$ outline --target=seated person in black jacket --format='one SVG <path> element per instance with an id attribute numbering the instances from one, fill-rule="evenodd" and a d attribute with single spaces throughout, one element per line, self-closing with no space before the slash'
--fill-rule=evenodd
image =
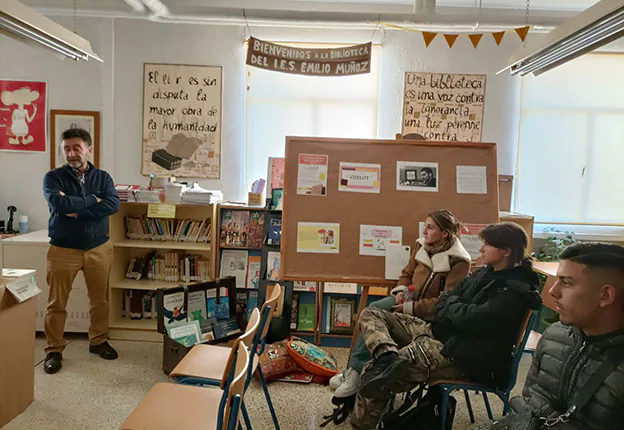
<path id="1" fill-rule="evenodd" d="M 527 235 L 516 223 L 491 224 L 479 234 L 482 240 L 481 259 L 486 266 L 465 279 L 455 290 L 441 295 L 431 323 L 400 313 L 400 306 L 393 313 L 375 308 L 365 308 L 359 319 L 361 333 L 373 357 L 364 370 L 351 421 L 353 429 L 375 429 L 393 394 L 410 390 L 431 378 L 469 378 L 474 381 L 495 386 L 502 386 L 508 381 L 511 364 L 511 353 L 523 321 L 529 311 L 542 305 L 537 288 L 539 279 L 532 270 L 530 260 L 524 258 L 527 241 Z"/>
<path id="2" fill-rule="evenodd" d="M 551 287 L 549 293 L 554 299 L 561 320 L 547 329 L 539 343 L 521 396 L 511 400 L 512 408 L 519 414 L 507 418 L 511 429 L 526 428 L 526 423 L 532 419 L 530 412 L 540 418 L 549 419 L 552 430 L 612 430 L 624 428 L 624 248 L 616 245 L 595 243 L 579 243 L 567 247 L 560 256 L 557 282 Z M 579 394 L 602 364 L 609 361 L 613 363 L 606 377 L 597 379 L 600 383 L 585 405 L 576 409 L 568 416 L 563 415 L 577 404 Z"/>

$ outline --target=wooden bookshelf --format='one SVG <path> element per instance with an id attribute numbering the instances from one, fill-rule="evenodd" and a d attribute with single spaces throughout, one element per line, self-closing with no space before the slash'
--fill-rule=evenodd
<path id="1" fill-rule="evenodd" d="M 183 284 L 185 282 L 167 282 L 159 280 L 136 280 L 124 278 L 132 258 L 144 256 L 150 249 L 162 253 L 169 251 L 180 251 L 198 255 L 208 261 L 209 275 L 212 280 L 216 277 L 215 263 L 215 254 L 213 250 L 217 235 L 216 205 L 176 205 L 176 219 L 190 219 L 197 220 L 210 219 L 212 226 L 209 243 L 174 241 L 144 240 L 136 240 L 127 238 L 124 218 L 146 216 L 149 203 L 121 202 L 120 211 L 109 218 L 109 224 L 110 236 L 113 243 L 113 261 L 109 285 L 109 298 L 110 308 L 109 312 L 110 330 L 111 339 L 162 341 L 162 334 L 158 334 L 155 313 L 151 319 L 144 319 L 134 320 L 127 317 L 122 317 L 122 312 L 125 290 L 155 291 L 159 288 L 165 288 Z"/>

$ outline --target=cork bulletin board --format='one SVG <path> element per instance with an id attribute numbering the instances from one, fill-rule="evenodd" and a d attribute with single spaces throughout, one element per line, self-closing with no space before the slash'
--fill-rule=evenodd
<path id="1" fill-rule="evenodd" d="M 450 209 L 463 223 L 486 224 L 498 222 L 498 182 L 496 144 L 490 143 L 442 142 L 395 140 L 368 140 L 301 137 L 286 137 L 286 150 L 280 279 L 326 282 L 350 282 L 373 285 L 395 284 L 385 278 L 385 256 L 367 254 L 361 242 L 364 229 L 379 226 L 401 227 L 399 236 L 403 245 L 413 246 L 419 234 L 419 222 L 424 222 L 428 213 L 438 209 Z"/>

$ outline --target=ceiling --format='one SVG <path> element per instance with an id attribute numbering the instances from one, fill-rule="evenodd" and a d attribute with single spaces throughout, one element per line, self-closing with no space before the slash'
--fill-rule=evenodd
<path id="1" fill-rule="evenodd" d="M 478 22 L 480 26 L 495 28 L 524 25 L 526 0 L 316 0 L 160 0 L 170 10 L 166 21 L 223 24 L 239 22 L 243 8 L 251 24 L 279 25 L 278 22 L 332 22 L 351 23 L 376 22 L 380 14 L 383 21 L 406 24 L 450 27 L 473 26 Z M 593 5 L 598 0 L 530 0 L 530 25 L 549 27 L 559 24 L 571 16 Z M 77 14 L 81 16 L 146 17 L 137 12 L 128 4 L 142 0 L 76 0 Z M 19 0 L 26 4 L 48 14 L 73 14 L 74 0 Z M 436 3 L 435 15 L 414 14 L 414 3 L 432 1 Z"/>

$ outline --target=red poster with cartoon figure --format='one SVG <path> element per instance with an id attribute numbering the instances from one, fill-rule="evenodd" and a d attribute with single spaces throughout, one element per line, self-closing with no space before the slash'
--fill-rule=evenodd
<path id="1" fill-rule="evenodd" d="M 0 150 L 6 151 L 46 152 L 46 147 L 47 84 L 44 82 L 5 80 L 0 79 Z"/>

